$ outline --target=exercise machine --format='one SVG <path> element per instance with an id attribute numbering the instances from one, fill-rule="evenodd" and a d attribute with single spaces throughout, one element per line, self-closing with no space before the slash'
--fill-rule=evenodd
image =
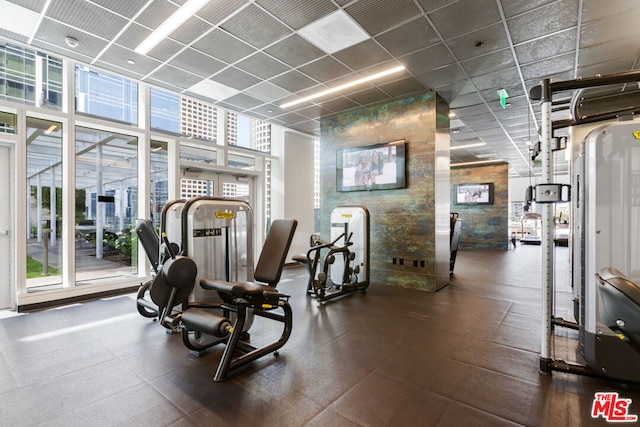
<path id="1" fill-rule="evenodd" d="M 226 344 L 214 376 L 214 381 L 223 381 L 230 372 L 270 353 L 278 354 L 278 350 L 288 341 L 292 328 L 292 311 L 288 301 L 290 296 L 281 293 L 276 289 L 297 224 L 297 220 L 274 220 L 269 231 L 259 258 L 252 281 L 231 281 L 202 278 L 199 282 L 200 287 L 218 295 L 222 302 L 216 307 L 203 307 L 183 304 L 182 312 L 171 319 L 174 328 L 181 332 L 184 345 L 194 354 L 199 356 L 208 349 L 219 344 Z M 196 262 L 190 257 L 173 254 L 162 266 L 155 278 L 150 290 L 151 297 L 162 313 L 172 313 L 175 307 L 191 295 L 198 275 Z M 282 324 L 282 332 L 276 340 L 260 347 L 254 347 L 245 339 L 249 312 L 259 318 Z"/>
<path id="2" fill-rule="evenodd" d="M 450 274 L 453 274 L 458 249 L 461 230 L 462 222 L 459 217 L 458 213 L 452 212 L 450 215 Z"/>
<path id="3" fill-rule="evenodd" d="M 174 200 L 168 202 L 163 208 L 161 215 L 161 232 L 165 238 L 163 239 L 158 235 L 151 220 L 145 219 L 137 219 L 136 224 L 135 231 L 149 261 L 153 270 L 153 277 L 147 281 L 143 282 L 137 292 L 136 302 L 138 312 L 144 317 L 158 319 L 160 313 L 157 306 L 153 302 L 148 295 L 153 279 L 160 269 L 164 261 L 169 258 L 171 252 L 176 255 L 181 254 L 181 250 L 178 242 L 181 242 L 181 229 L 175 227 L 168 229 L 166 225 L 167 223 L 167 218 L 174 218 L 170 223 L 181 225 L 180 221 L 176 221 L 175 218 L 180 218 L 182 208 L 185 202 L 184 200 Z M 170 325 L 167 332 L 171 332 Z"/>
<path id="4" fill-rule="evenodd" d="M 369 285 L 370 268 L 369 263 L 369 212 L 365 206 L 340 206 L 331 211 L 331 241 L 323 241 L 317 235 L 312 235 L 310 239 L 310 248 L 306 254 L 298 254 L 293 257 L 294 261 L 306 268 L 308 275 L 307 294 L 321 303 L 348 294 L 358 291 L 364 292 Z"/>
<path id="5" fill-rule="evenodd" d="M 166 248 L 170 246 L 173 254 L 187 256 L 196 263 L 196 284 L 203 278 L 230 281 L 253 281 L 253 250 L 252 211 L 248 203 L 241 200 L 211 197 L 195 197 L 187 201 L 181 200 L 171 201 L 163 208 L 161 226 L 162 242 L 147 221 L 138 221 L 137 233 L 152 265 L 157 271 L 160 260 L 168 258 L 168 252 Z M 202 307 L 219 305 L 222 301 L 216 292 L 210 292 L 200 287 L 195 287 L 184 302 Z M 160 312 L 154 308 L 155 303 L 147 297 L 153 281 L 148 281 L 142 285 L 138 292 L 137 304 L 139 312 L 146 317 L 158 317 Z M 160 322 L 170 332 L 174 330 L 173 323 L 160 316 Z M 247 330 L 251 325 L 253 315 L 249 312 L 245 324 Z"/>
<path id="6" fill-rule="evenodd" d="M 536 203 L 544 203 L 542 215 L 543 276 L 542 313 L 543 322 L 540 361 L 540 370 L 550 374 L 554 371 L 569 372 L 625 382 L 640 382 L 640 354 L 638 350 L 637 319 L 640 315 L 637 294 L 638 284 L 631 277 L 640 274 L 637 256 L 640 233 L 637 190 L 640 173 L 640 150 L 637 142 L 640 137 L 640 124 L 634 120 L 603 126 L 592 131 L 579 148 L 580 154 L 575 163 L 572 191 L 574 200 L 573 257 L 573 282 L 576 323 L 553 316 L 554 263 L 552 202 L 561 200 L 562 185 L 552 183 L 553 173 L 552 153 L 560 144 L 552 132 L 558 128 L 616 118 L 622 111 L 612 111 L 589 117 L 577 113 L 577 96 L 572 101 L 572 121 L 559 123 L 551 121 L 551 107 L 554 93 L 587 88 L 616 84 L 637 83 L 640 79 L 640 71 L 551 83 L 547 78 L 530 92 L 531 99 L 542 100 L 542 124 L 539 152 L 542 156 L 542 183 L 535 188 Z M 552 358 L 551 351 L 554 328 L 560 326 L 577 330 L 579 349 L 587 363 L 569 362 Z M 637 105 L 624 110 L 628 114 L 640 112 Z"/>

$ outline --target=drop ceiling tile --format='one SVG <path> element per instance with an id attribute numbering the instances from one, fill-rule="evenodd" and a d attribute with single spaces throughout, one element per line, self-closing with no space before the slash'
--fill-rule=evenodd
<path id="1" fill-rule="evenodd" d="M 397 80 L 387 83 L 382 83 L 378 85 L 380 89 L 394 97 L 398 97 L 409 94 L 413 93 L 422 92 L 426 92 L 428 89 L 414 77 L 408 77 L 401 79 Z"/>
<path id="2" fill-rule="evenodd" d="M 605 2 L 595 2 L 591 1 L 583 2 L 582 17 L 584 23 L 589 23 L 593 21 L 598 21 L 612 17 L 617 16 L 618 18 L 629 15 L 637 17 L 639 12 L 640 6 L 636 0 L 622 0 L 615 3 L 615 7 L 611 7 L 612 4 Z"/>
<path id="3" fill-rule="evenodd" d="M 180 51 L 186 47 L 182 44 L 169 38 L 166 38 L 156 46 L 148 52 L 147 56 L 148 55 L 163 62 L 168 60 L 175 55 Z"/>
<path id="4" fill-rule="evenodd" d="M 577 0 L 562 0 L 550 4 L 507 20 L 507 25 L 509 29 L 513 43 L 518 44 L 564 30 L 574 27 L 577 22 L 578 11 L 577 4 Z M 541 16 L 546 16 L 553 17 L 553 19 L 540 19 Z"/>
<path id="5" fill-rule="evenodd" d="M 235 62 L 255 52 L 257 50 L 220 29 L 216 29 L 209 34 L 204 38 L 193 44 L 192 47 L 214 57 L 230 64 Z"/>
<path id="6" fill-rule="evenodd" d="M 333 12 L 337 9 L 330 1 L 304 0 L 289 0 L 285 1 L 279 0 L 256 0 L 256 4 L 262 7 L 291 27 L 296 30 L 300 29 L 309 24 Z"/>
<path id="7" fill-rule="evenodd" d="M 381 101 L 390 99 L 388 95 L 379 89 L 373 87 L 361 91 L 348 94 L 348 97 L 352 100 L 362 105 L 366 105 L 376 103 Z"/>
<path id="8" fill-rule="evenodd" d="M 326 56 L 299 68 L 299 70 L 308 76 L 313 78 L 319 82 L 324 83 L 346 75 L 351 73 L 351 70 L 337 60 L 330 56 Z"/>
<path id="9" fill-rule="evenodd" d="M 168 65 L 164 65 L 156 70 L 149 77 L 155 80 L 166 82 L 182 89 L 187 89 L 202 80 L 201 76 L 194 75 L 183 70 Z"/>
<path id="10" fill-rule="evenodd" d="M 327 109 L 336 112 L 341 112 L 358 107 L 357 103 L 349 99 L 344 97 L 334 99 L 320 102 L 322 106 Z"/>
<path id="11" fill-rule="evenodd" d="M 136 23 L 132 23 L 115 41 L 115 43 L 127 48 L 133 51 L 145 38 L 151 34 L 151 30 L 141 25 Z"/>
<path id="12" fill-rule="evenodd" d="M 235 67 L 229 67 L 214 75 L 211 80 L 218 82 L 235 89 L 243 90 L 260 82 L 261 80 Z"/>
<path id="13" fill-rule="evenodd" d="M 361 0 L 345 8 L 345 11 L 350 15 L 371 35 L 376 35 L 393 27 L 422 14 L 416 6 L 413 0 L 396 0 L 392 1 L 384 0 Z"/>
<path id="14" fill-rule="evenodd" d="M 114 64 L 135 73 L 143 76 L 148 74 L 163 63 L 146 55 L 141 55 L 117 45 L 111 45 L 100 58 L 99 62 L 103 64 L 108 63 Z M 130 58 L 134 60 L 136 64 L 128 64 L 126 60 Z"/>
<path id="15" fill-rule="evenodd" d="M 451 64 L 426 73 L 421 74 L 417 76 L 417 79 L 430 88 L 436 88 L 450 83 L 468 78 L 464 70 L 457 64 Z"/>
<path id="16" fill-rule="evenodd" d="M 349 67 L 356 71 L 362 70 L 383 62 L 391 60 L 393 58 L 373 40 L 368 40 L 334 54 L 334 57 Z"/>
<path id="17" fill-rule="evenodd" d="M 433 71 L 447 65 L 454 64 L 454 59 L 443 43 L 438 44 L 407 55 L 400 57 L 399 60 L 413 75 L 418 75 Z"/>
<path id="18" fill-rule="evenodd" d="M 136 22 L 153 30 L 154 30 L 178 9 L 178 6 L 166 0 L 152 1 L 147 8 L 136 18 Z"/>
<path id="19" fill-rule="evenodd" d="M 47 11 L 47 16 L 52 19 L 62 22 L 71 27 L 80 29 L 95 36 L 110 40 L 115 37 L 122 28 L 127 23 L 126 19 L 84 0 L 66 0 L 64 1 L 51 2 Z"/>
<path id="20" fill-rule="evenodd" d="M 268 81 L 287 90 L 293 93 L 296 93 L 314 86 L 318 84 L 315 81 L 307 77 L 301 73 L 295 70 L 293 70 L 279 76 L 273 78 Z"/>
<path id="21" fill-rule="evenodd" d="M 310 105 L 310 106 L 297 110 L 298 113 L 303 115 L 307 117 L 313 117 L 311 118 L 322 117 L 334 113 L 333 111 L 326 108 L 321 105 Z"/>
<path id="22" fill-rule="evenodd" d="M 235 66 L 240 69 L 264 79 L 268 79 L 279 74 L 283 73 L 291 68 L 268 55 L 262 52 L 256 52 L 256 53 L 236 63 Z"/>
<path id="23" fill-rule="evenodd" d="M 530 11 L 539 7 L 555 1 L 556 0 L 510 0 L 508 1 L 501 2 L 504 13 L 506 18 L 512 17 L 515 15 L 521 14 Z"/>
<path id="24" fill-rule="evenodd" d="M 393 55 L 398 56 L 406 54 L 440 42 L 440 38 L 426 20 L 422 17 L 418 17 L 392 30 L 376 36 L 376 40 Z"/>
<path id="25" fill-rule="evenodd" d="M 508 85 L 514 85 L 520 82 L 520 76 L 514 66 L 513 68 L 490 73 L 475 77 L 471 79 L 477 90 L 496 89 L 496 90 Z"/>
<path id="26" fill-rule="evenodd" d="M 240 8 L 249 3 L 249 0 L 226 0 L 222 1 L 211 1 L 202 8 L 197 14 L 197 16 L 214 25 L 218 25 Z M 182 3 L 185 0 L 181 0 Z"/>
<path id="27" fill-rule="evenodd" d="M 289 112 L 287 113 L 276 117 L 276 119 L 284 123 L 289 124 L 293 124 L 301 122 L 305 122 L 308 121 L 308 118 L 297 113 L 293 112 Z"/>
<path id="28" fill-rule="evenodd" d="M 277 116 L 284 114 L 288 112 L 288 110 L 283 109 L 276 105 L 271 103 L 267 103 L 254 108 L 250 110 L 252 114 L 254 113 L 270 119 Z"/>
<path id="29" fill-rule="evenodd" d="M 455 37 L 448 40 L 446 42 L 457 59 L 461 61 L 478 56 L 483 55 L 509 47 L 509 41 L 502 21 L 473 32 L 460 36 Z"/>
<path id="30" fill-rule="evenodd" d="M 447 6 L 453 1 L 451 0 L 418 0 L 418 2 L 421 6 L 423 8 L 424 12 L 428 14 Z"/>
<path id="31" fill-rule="evenodd" d="M 46 51 L 59 54 L 69 58 L 81 60 L 86 63 L 90 63 L 107 45 L 107 41 L 103 39 L 95 37 L 47 18 L 42 20 L 33 42 L 33 47 L 40 47 Z M 74 49 L 68 48 L 64 41 L 66 36 L 71 36 L 77 38 L 79 42 L 78 46 Z"/>
<path id="32" fill-rule="evenodd" d="M 576 33 L 574 29 L 570 29 L 549 36 L 536 39 L 532 41 L 523 43 L 515 46 L 518 62 L 522 65 L 543 60 L 548 57 L 575 51 L 576 39 Z"/>
<path id="33" fill-rule="evenodd" d="M 296 123 L 294 126 L 295 129 L 300 131 L 304 133 L 308 133 L 314 135 L 319 136 L 320 132 L 320 124 L 318 120 L 309 120 L 304 122 Z"/>
<path id="34" fill-rule="evenodd" d="M 297 34 L 292 34 L 264 50 L 268 54 L 276 58 L 294 68 L 324 56 L 324 52 Z"/>
<path id="35" fill-rule="evenodd" d="M 523 65 L 521 68 L 523 76 L 525 80 L 537 78 L 542 79 L 556 74 L 574 70 L 575 61 L 574 53 L 570 53 L 562 55 L 556 56 L 553 61 L 545 60 L 534 63 Z"/>
<path id="36" fill-rule="evenodd" d="M 178 56 L 171 60 L 171 64 L 178 67 L 200 76 L 205 77 L 211 76 L 227 66 L 225 63 L 202 53 L 194 49 L 188 48 L 178 54 Z"/>
<path id="37" fill-rule="evenodd" d="M 224 102 L 234 106 L 234 109 L 238 109 L 243 110 L 254 108 L 258 106 L 263 104 L 264 102 L 260 100 L 250 96 L 244 93 L 240 93 L 236 95 L 225 99 Z"/>
<path id="38" fill-rule="evenodd" d="M 262 100 L 266 102 L 271 102 L 293 95 L 288 91 L 267 81 L 264 81 L 260 83 L 245 90 L 245 94 L 246 93 L 254 97 Z"/>
<path id="39" fill-rule="evenodd" d="M 133 18 L 144 6 L 149 0 L 130 0 L 124 1 L 102 0 L 92 0 L 92 2 L 103 7 L 108 9 L 129 19 Z"/>
<path id="40" fill-rule="evenodd" d="M 478 93 L 470 93 L 472 94 L 459 95 L 449 103 L 451 109 L 460 108 L 466 106 L 472 106 L 482 104 L 483 100 Z"/>
<path id="41" fill-rule="evenodd" d="M 169 37 L 183 44 L 188 45 L 204 35 L 208 32 L 213 30 L 213 25 L 194 16 L 190 18 L 182 25 L 169 35 Z"/>
<path id="42" fill-rule="evenodd" d="M 462 66 L 470 77 L 474 77 L 496 71 L 507 69 L 515 66 L 516 64 L 515 60 L 513 57 L 511 49 L 503 49 L 478 57 L 472 58 L 461 63 Z"/>
<path id="43" fill-rule="evenodd" d="M 631 58 L 632 64 L 636 54 L 637 42 L 633 37 L 628 39 L 605 43 L 580 49 L 578 57 L 579 60 L 578 65 L 581 67 L 612 61 L 629 61 Z"/>
<path id="44" fill-rule="evenodd" d="M 283 38 L 293 32 L 286 26 L 255 5 L 251 4 L 243 9 L 219 26 L 226 31 L 253 46 L 257 48 L 263 48 Z"/>
<path id="45" fill-rule="evenodd" d="M 434 24 L 436 28 L 445 39 L 449 39 L 459 35 L 461 32 L 466 33 L 501 21 L 501 17 L 495 0 L 461 0 L 428 15 Z"/>
<path id="46" fill-rule="evenodd" d="M 626 38 L 637 39 L 638 34 L 637 25 L 637 17 L 640 16 L 640 3 L 635 14 L 627 14 L 620 16 L 593 21 L 584 25 L 581 29 L 580 47 L 595 45 L 613 41 L 618 41 Z"/>

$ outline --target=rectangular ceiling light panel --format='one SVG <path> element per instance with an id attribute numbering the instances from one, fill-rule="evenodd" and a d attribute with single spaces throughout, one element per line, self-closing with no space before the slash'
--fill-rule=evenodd
<path id="1" fill-rule="evenodd" d="M 240 91 L 209 79 L 205 79 L 187 89 L 187 91 L 214 100 L 219 101 L 237 95 Z"/>
<path id="2" fill-rule="evenodd" d="M 339 51 L 359 43 L 370 38 L 370 35 L 363 29 L 348 15 L 342 10 L 338 10 L 306 26 L 298 31 L 299 34 L 328 54 L 332 54 Z"/>
<path id="3" fill-rule="evenodd" d="M 40 14 L 29 9 L 17 5 L 4 0 L 0 0 L 0 9 L 3 13 L 0 13 L 0 28 L 19 34 L 26 37 L 31 37 L 37 27 Z"/>

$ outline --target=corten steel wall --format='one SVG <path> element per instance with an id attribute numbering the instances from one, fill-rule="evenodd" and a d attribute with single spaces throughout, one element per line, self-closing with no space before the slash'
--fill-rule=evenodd
<path id="1" fill-rule="evenodd" d="M 433 91 L 388 103 L 359 109 L 321 120 L 320 157 L 321 203 L 320 216 L 320 235 L 327 238 L 330 233 L 330 213 L 336 206 L 351 205 L 364 205 L 369 209 L 371 226 L 370 249 L 371 282 L 433 291 L 448 283 L 448 252 L 449 238 L 448 221 L 449 193 L 438 189 L 440 203 L 439 224 L 446 223 L 446 231 L 440 225 L 436 234 L 436 175 L 435 170 L 436 148 L 436 128 L 438 132 L 438 146 L 442 147 L 437 156 L 449 156 L 449 129 L 448 106 L 439 100 Z M 348 192 L 337 192 L 336 187 L 336 151 L 343 148 L 363 146 L 405 138 L 407 162 L 406 170 L 407 188 L 401 189 Z M 439 180 L 448 189 L 448 162 L 439 161 L 439 168 L 446 163 L 445 170 L 438 173 Z M 440 245 L 445 245 L 445 260 L 436 259 L 436 252 L 442 254 L 443 250 L 436 251 L 436 241 Z"/>
<path id="2" fill-rule="evenodd" d="M 459 245 L 460 249 L 508 250 L 509 237 L 508 232 L 508 181 L 509 167 L 507 163 L 464 168 L 452 168 L 450 176 L 452 196 L 451 211 L 458 213 L 462 223 Z M 468 183 L 494 183 L 494 205 L 455 205 L 454 198 L 455 184 L 465 184 Z"/>

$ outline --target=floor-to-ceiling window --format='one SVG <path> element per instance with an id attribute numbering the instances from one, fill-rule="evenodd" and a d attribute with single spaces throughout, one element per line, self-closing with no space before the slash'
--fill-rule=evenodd
<path id="1" fill-rule="evenodd" d="M 76 145 L 75 184 L 76 226 L 76 283 L 94 283 L 99 280 L 119 276 L 137 274 L 137 242 L 135 238 L 135 222 L 137 218 L 138 194 L 137 137 L 83 127 L 76 127 L 75 137 Z"/>
<path id="2" fill-rule="evenodd" d="M 63 170 L 62 153 L 62 123 L 31 117 L 27 117 L 26 149 L 27 155 L 26 215 L 27 221 L 26 239 L 27 249 L 26 275 L 28 288 L 41 288 L 62 283 L 62 253 L 64 249 L 62 235 L 62 174 Z"/>

